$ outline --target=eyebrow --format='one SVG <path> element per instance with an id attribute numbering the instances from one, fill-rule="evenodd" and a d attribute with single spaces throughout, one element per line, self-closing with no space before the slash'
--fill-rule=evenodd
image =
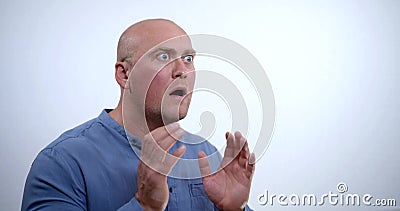
<path id="1" fill-rule="evenodd" d="M 196 52 L 194 49 L 188 49 L 184 51 L 184 55 L 188 55 L 193 54 L 193 55 L 197 53 Z"/>
<path id="2" fill-rule="evenodd" d="M 177 53 L 177 51 L 175 49 L 171 48 L 164 47 L 161 47 L 157 48 L 153 50 L 149 53 L 149 55 L 153 55 L 159 52 L 165 52 L 176 55 Z M 196 51 L 193 49 L 187 49 L 183 52 L 183 56 L 184 55 L 196 54 Z"/>

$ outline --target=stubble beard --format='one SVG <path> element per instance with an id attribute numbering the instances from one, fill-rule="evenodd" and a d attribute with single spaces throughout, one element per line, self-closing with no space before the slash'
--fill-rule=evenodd
<path id="1" fill-rule="evenodd" d="M 159 127 L 167 125 L 178 121 L 184 119 L 187 115 L 190 104 L 191 98 L 191 96 L 187 96 L 188 99 L 183 99 L 180 103 L 179 107 L 177 108 L 169 108 L 171 107 L 165 108 L 169 105 L 165 105 L 163 110 L 165 110 L 166 111 L 162 112 L 161 106 L 162 105 L 153 107 L 147 108 L 146 107 L 145 113 L 146 117 L 147 125 L 150 131 L 151 131 Z"/>

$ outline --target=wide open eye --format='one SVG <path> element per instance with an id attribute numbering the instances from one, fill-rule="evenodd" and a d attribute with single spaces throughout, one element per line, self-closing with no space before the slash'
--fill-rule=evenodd
<path id="1" fill-rule="evenodd" d="M 192 55 L 187 55 L 183 57 L 184 62 L 190 63 L 193 62 L 194 56 Z"/>
<path id="2" fill-rule="evenodd" d="M 158 55 L 157 58 L 162 61 L 168 61 L 169 59 L 169 55 L 166 53 L 162 53 Z"/>

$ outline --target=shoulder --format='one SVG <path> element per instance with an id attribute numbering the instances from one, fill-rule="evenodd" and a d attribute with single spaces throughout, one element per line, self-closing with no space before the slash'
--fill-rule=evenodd
<path id="1" fill-rule="evenodd" d="M 83 146 L 84 145 L 88 144 L 88 139 L 89 141 L 92 137 L 91 133 L 95 132 L 100 130 L 102 126 L 101 125 L 97 118 L 95 118 L 64 132 L 57 138 L 43 149 L 43 151 L 47 151 L 52 150 L 61 151 L 65 150 L 69 148 L 78 148 Z"/>
<path id="2" fill-rule="evenodd" d="M 31 170 L 31 174 L 36 173 L 42 175 L 44 174 L 39 172 L 57 172 L 63 175 L 66 173 L 65 171 L 79 168 L 79 162 L 83 161 L 82 157 L 87 155 L 92 147 L 90 145 L 90 138 L 86 134 L 92 130 L 98 124 L 96 120 L 93 119 L 82 124 L 63 133 L 57 138 L 39 152 L 32 164 Z"/>
<path id="3" fill-rule="evenodd" d="M 78 152 L 85 153 L 98 150 L 103 151 L 110 148 L 118 146 L 118 143 L 122 144 L 124 147 L 129 144 L 127 140 L 125 130 L 114 120 L 109 116 L 107 109 L 104 109 L 99 116 L 63 133 L 55 140 L 46 147 L 45 150 L 51 149 L 52 150 L 74 152 Z"/>
<path id="4" fill-rule="evenodd" d="M 47 176 L 57 174 L 61 177 L 67 177 L 74 178 L 79 175 L 79 172 L 83 173 L 81 168 L 92 168 L 94 159 L 100 159 L 103 153 L 102 149 L 107 149 L 111 148 L 107 144 L 107 134 L 109 134 L 109 129 L 97 117 L 73 128 L 63 133 L 56 139 L 43 149 L 39 153 L 34 160 L 31 167 L 30 174 L 33 175 L 43 177 L 50 177 L 43 181 L 51 181 L 53 177 Z"/>
<path id="5" fill-rule="evenodd" d="M 69 162 L 85 167 L 92 168 L 93 164 L 102 159 L 107 162 L 115 160 L 113 155 L 130 156 L 131 151 L 132 151 L 126 136 L 125 130 L 114 120 L 109 116 L 107 111 L 103 110 L 99 116 L 65 132 L 47 146 L 38 154 L 37 158 L 41 157 L 49 160 L 63 158 Z"/>

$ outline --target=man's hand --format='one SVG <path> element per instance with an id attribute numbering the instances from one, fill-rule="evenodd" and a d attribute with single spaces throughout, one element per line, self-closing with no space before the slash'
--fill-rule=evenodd
<path id="1" fill-rule="evenodd" d="M 255 155 L 249 152 L 247 140 L 237 131 L 234 136 L 228 132 L 226 134 L 227 144 L 219 171 L 211 176 L 211 170 L 207 156 L 203 151 L 198 152 L 199 164 L 201 173 L 203 176 L 203 185 L 206 193 L 210 200 L 221 210 L 243 210 L 248 200 L 252 178 L 255 168 Z"/>
<path id="2" fill-rule="evenodd" d="M 176 122 L 167 126 L 161 127 L 154 130 L 150 133 L 146 135 L 142 141 L 142 145 L 141 158 L 138 167 L 137 175 L 138 183 L 138 190 L 135 196 L 144 210 L 164 210 L 168 204 L 169 194 L 166 175 L 169 173 L 180 157 L 184 154 L 186 147 L 182 146 L 175 150 L 172 155 L 168 154 L 169 149 L 175 144 L 175 142 L 183 136 L 184 132 Z"/>

